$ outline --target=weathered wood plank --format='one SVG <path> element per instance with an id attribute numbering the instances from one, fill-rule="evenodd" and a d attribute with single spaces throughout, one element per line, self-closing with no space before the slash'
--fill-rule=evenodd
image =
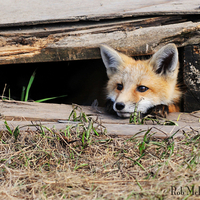
<path id="1" fill-rule="evenodd" d="M 105 43 L 131 56 L 152 54 L 157 49 L 170 42 L 175 42 L 179 48 L 191 44 L 196 44 L 200 43 L 200 22 L 188 22 L 159 26 L 139 28 L 141 27 L 130 28 L 126 26 L 123 28 L 123 23 L 115 25 L 112 24 L 98 28 L 96 27 L 87 29 L 70 31 L 59 33 L 49 34 L 45 36 L 39 36 L 33 31 L 26 34 L 27 30 L 7 32 L 0 33 L 0 64 L 35 62 L 64 61 L 74 60 L 93 59 L 100 58 L 99 45 L 101 43 Z"/>
<path id="2" fill-rule="evenodd" d="M 64 104 L 41 103 L 33 102 L 29 102 L 15 101 L 3 100 L 5 101 L 0 100 L 0 111 L 2 119 L 4 119 L 12 121 L 26 121 L 37 120 L 50 122 L 52 121 L 54 122 L 60 120 L 68 120 L 70 114 L 73 109 L 72 105 Z M 114 115 L 111 115 L 105 112 L 105 109 L 102 107 L 94 108 L 90 106 L 80 106 L 81 109 L 77 108 L 77 115 L 82 111 L 89 115 L 93 115 L 99 117 L 103 123 L 120 124 L 129 124 L 129 120 L 127 119 L 120 118 Z M 186 113 L 171 113 L 168 115 L 170 120 L 177 121 L 177 118 L 179 118 L 180 122 L 187 123 L 194 123 L 199 122 L 200 114 L 200 112 L 196 112 L 192 114 Z"/>
<path id="3" fill-rule="evenodd" d="M 184 110 L 187 112 L 191 112 L 196 110 L 200 110 L 200 45 L 189 45 L 184 48 L 184 69 L 183 67 L 184 73 L 184 82 L 187 87 L 187 91 L 185 95 L 184 96 Z"/>
<path id="4" fill-rule="evenodd" d="M 14 129 L 16 126 L 20 126 L 20 130 L 27 130 L 28 128 L 32 130 L 38 129 L 32 125 L 31 120 L 35 124 L 42 124 L 50 128 L 61 129 L 65 129 L 67 125 L 77 123 L 77 122 L 66 121 L 67 120 L 72 109 L 71 105 L 57 104 L 38 103 L 30 102 L 6 101 L 0 101 L 1 114 L 2 118 L 0 121 L 0 130 L 5 130 L 4 120 L 8 120 L 7 121 L 10 127 Z M 147 130 L 151 128 L 152 132 L 156 132 L 155 137 L 160 137 L 164 138 L 173 134 L 177 131 L 176 137 L 181 137 L 184 131 L 200 130 L 199 124 L 200 112 L 192 113 L 194 114 L 180 113 L 172 113 L 167 117 L 171 120 L 175 121 L 179 126 L 165 126 L 157 125 L 150 123 L 147 125 L 129 125 L 129 119 L 123 119 L 113 116 L 106 114 L 102 108 L 98 108 L 98 113 L 94 108 L 88 107 L 82 107 L 82 111 L 89 115 L 98 115 L 98 119 L 100 119 L 103 125 L 106 127 L 108 134 L 126 135 L 131 136 L 139 132 L 141 132 L 140 136 L 144 135 Z M 59 123 L 60 120 L 64 120 L 64 123 Z"/>
<path id="5" fill-rule="evenodd" d="M 59 0 L 23 0 L 19 1 L 13 0 L 0 0 L 0 26 L 9 26 L 24 25 L 43 24 L 61 22 L 69 22 L 83 20 L 94 20 L 120 18 L 136 16 L 153 15 L 162 15 L 171 14 L 175 15 L 186 14 L 200 14 L 199 4 L 199 0 L 188 1 L 188 0 L 177 1 L 167 0 L 153 0 L 149 1 L 143 0 L 128 0 L 124 1 L 118 0 L 113 0 L 109 1 L 105 0 L 98 1 L 100 0 L 75 0 L 71 1 Z"/>
<path id="6" fill-rule="evenodd" d="M 137 133 L 137 137 L 143 137 L 146 132 L 150 129 L 152 129 L 151 130 L 150 134 L 154 134 L 153 136 L 156 138 L 165 138 L 169 137 L 175 133 L 176 133 L 173 138 L 182 137 L 183 137 L 183 133 L 186 134 L 189 132 L 195 131 L 199 131 L 200 127 L 196 123 L 191 126 L 189 125 L 184 124 L 177 126 L 171 126 L 151 125 L 147 125 L 117 124 L 103 124 L 107 131 L 107 134 L 112 135 L 125 136 L 129 136 L 129 137 L 133 136 Z M 42 122 L 18 121 L 7 121 L 8 124 L 10 128 L 14 130 L 18 125 L 21 132 L 22 131 L 28 131 L 26 130 L 38 131 L 39 126 L 43 125 L 43 127 L 47 127 L 50 129 L 57 130 L 65 130 L 68 125 L 74 125 L 79 123 L 69 122 L 64 123 L 52 122 Z M 3 121 L 0 121 L 0 130 L 7 130 Z M 44 129 L 45 132 L 45 128 Z"/>
<path id="7" fill-rule="evenodd" d="M 68 120 L 70 114 L 72 110 L 72 105 L 60 104 L 55 104 L 41 103 L 31 102 L 9 101 L 4 101 L 0 100 L 0 110 L 2 118 L 7 120 L 14 121 L 30 121 L 34 120 L 45 121 L 51 121 L 55 122 L 59 120 Z M 98 115 L 98 117 L 106 123 L 128 123 L 128 121 L 115 117 L 105 114 L 105 112 L 104 108 L 99 108 L 96 110 L 91 107 L 87 106 L 81 106 L 81 107 L 86 114 L 93 115 Z"/>

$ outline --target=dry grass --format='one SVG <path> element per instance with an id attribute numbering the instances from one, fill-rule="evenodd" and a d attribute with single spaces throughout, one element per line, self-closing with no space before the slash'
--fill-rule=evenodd
<path id="1" fill-rule="evenodd" d="M 66 130 L 52 130 L 38 125 L 38 131 L 31 131 L 28 127 L 26 132 L 19 129 L 11 130 L 0 132 L 0 199 L 103 199 L 200 199 L 199 189 L 200 185 L 200 147 L 200 136 L 199 132 L 192 130 L 187 134 L 183 134 L 183 138 L 163 140 L 155 139 L 147 130 L 145 138 L 109 136 L 104 133 L 104 127 L 98 122 L 89 118 L 82 113 L 79 117 L 80 123 L 74 127 L 70 126 L 66 127 Z M 77 113 L 73 113 L 75 119 Z"/>

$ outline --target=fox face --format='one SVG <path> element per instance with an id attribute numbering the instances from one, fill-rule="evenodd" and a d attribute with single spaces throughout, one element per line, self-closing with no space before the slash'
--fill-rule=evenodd
<path id="1" fill-rule="evenodd" d="M 137 111 L 146 114 L 150 110 L 156 106 L 162 105 L 166 107 L 169 112 L 178 111 L 180 110 L 176 105 L 180 102 L 181 92 L 177 84 L 177 79 L 179 66 L 178 57 L 178 51 L 175 44 L 168 44 L 159 50 L 148 60 L 136 60 L 121 53 L 115 50 L 108 46 L 104 45 L 100 45 L 101 54 L 103 61 L 107 71 L 107 75 L 109 79 L 107 85 L 107 99 L 112 102 L 112 106 L 117 115 L 121 117 L 129 117 L 135 110 L 137 107 Z"/>

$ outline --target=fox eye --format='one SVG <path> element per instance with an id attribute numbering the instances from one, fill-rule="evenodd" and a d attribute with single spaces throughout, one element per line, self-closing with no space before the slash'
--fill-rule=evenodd
<path id="1" fill-rule="evenodd" d="M 149 88 L 145 86 L 141 85 L 137 87 L 137 91 L 142 92 L 144 92 L 148 90 Z"/>
<path id="2" fill-rule="evenodd" d="M 123 84 L 117 84 L 117 90 L 122 90 L 123 88 Z"/>

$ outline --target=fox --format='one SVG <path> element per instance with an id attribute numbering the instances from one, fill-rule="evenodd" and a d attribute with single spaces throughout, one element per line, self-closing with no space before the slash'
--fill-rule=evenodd
<path id="1" fill-rule="evenodd" d="M 156 52 L 148 60 L 139 59 L 137 60 L 118 51 L 105 44 L 100 44 L 100 54 L 106 69 L 108 80 L 106 88 L 107 108 L 108 111 L 116 113 L 119 117 L 126 118 L 132 116 L 130 115 L 136 111 L 141 113 L 143 117 L 149 114 L 166 118 L 169 112 L 180 112 L 180 104 L 182 93 L 178 82 L 179 62 L 178 49 L 174 43 L 169 43 L 161 48 Z"/>

